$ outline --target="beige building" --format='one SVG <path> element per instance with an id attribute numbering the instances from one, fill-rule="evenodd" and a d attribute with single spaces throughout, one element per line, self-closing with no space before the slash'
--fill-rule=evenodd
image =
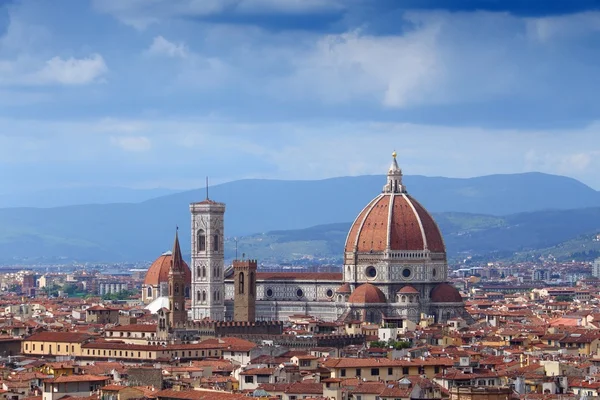
<path id="1" fill-rule="evenodd" d="M 63 332 L 41 332 L 28 337 L 22 341 L 21 348 L 21 354 L 39 356 L 76 356 L 81 354 L 81 346 L 92 338 L 91 336 L 83 333 Z"/>
<path id="2" fill-rule="evenodd" d="M 437 374 L 444 372 L 444 370 L 453 366 L 453 360 L 449 358 L 429 359 L 417 359 L 409 361 L 405 360 L 392 360 L 385 358 L 369 358 L 365 359 L 351 358 L 338 358 L 325 361 L 323 365 L 331 371 L 331 378 L 349 379 L 354 378 L 358 378 L 364 381 L 382 381 L 398 380 L 406 376 L 411 376 L 424 375 L 428 378 L 432 378 Z"/>

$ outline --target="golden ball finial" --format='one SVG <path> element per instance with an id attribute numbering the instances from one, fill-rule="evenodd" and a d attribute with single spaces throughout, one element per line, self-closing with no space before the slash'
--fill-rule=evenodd
<path id="1" fill-rule="evenodd" d="M 396 151 L 393 151 L 392 155 L 394 159 L 395 159 L 397 155 Z"/>

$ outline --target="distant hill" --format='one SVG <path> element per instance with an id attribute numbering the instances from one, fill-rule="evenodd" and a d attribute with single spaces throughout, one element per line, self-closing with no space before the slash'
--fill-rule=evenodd
<path id="1" fill-rule="evenodd" d="M 86 204 L 132 203 L 137 203 L 161 196 L 172 194 L 180 191 L 176 190 L 159 188 L 151 189 L 135 189 L 120 187 L 101 186 L 97 187 L 79 187 L 59 188 L 34 191 L 0 193 L 0 208 L 17 207 L 37 207 L 44 208 Z"/>
<path id="2" fill-rule="evenodd" d="M 463 259 L 469 256 L 477 256 L 477 259 L 507 259 L 522 260 L 553 256 L 560 260 L 590 260 L 600 256 L 600 242 L 594 240 L 600 231 L 600 208 L 536 212 L 515 214 L 503 217 L 461 213 L 435 213 L 434 217 L 442 230 L 450 259 L 455 260 Z M 304 259 L 309 260 L 311 256 L 319 257 L 340 263 L 345 240 L 351 223 L 321 225 L 299 230 L 275 231 L 238 238 L 238 254 L 244 253 L 262 260 L 283 260 L 290 262 Z M 229 254 L 232 250 L 231 242 L 228 247 Z"/>
<path id="3" fill-rule="evenodd" d="M 206 192 L 202 189 L 168 195 L 137 203 L 79 205 L 50 208 L 0 208 L 0 262 L 28 258 L 33 260 L 43 257 L 47 259 L 65 258 L 82 261 L 127 261 L 152 259 L 170 246 L 176 225 L 181 227 L 183 249 L 189 251 L 189 203 L 204 199 Z M 404 180 L 408 189 L 426 208 L 435 213 L 444 233 L 471 239 L 454 241 L 452 235 L 446 238 L 450 252 L 458 252 L 481 248 L 488 251 L 500 248 L 513 248 L 524 243 L 535 243 L 537 237 L 540 246 L 551 242 L 559 234 L 551 229 L 538 231 L 533 238 L 513 234 L 515 223 L 511 218 L 515 218 L 527 227 L 552 225 L 552 229 L 573 235 L 580 227 L 570 218 L 560 219 L 558 214 L 540 214 L 537 220 L 508 214 L 554 209 L 558 210 L 600 206 L 600 193 L 573 179 L 537 173 L 498 175 L 467 179 L 439 178 L 408 176 Z M 371 199 L 379 193 L 385 181 L 384 176 L 361 176 L 309 181 L 243 180 L 210 187 L 210 198 L 227 203 L 226 232 L 227 237 L 252 235 L 257 232 L 296 230 L 324 224 L 349 223 Z M 331 232 L 323 231 L 320 252 L 338 251 L 340 240 Z M 461 213 L 475 214 L 475 217 L 462 217 Z M 338 235 L 345 236 L 344 230 L 338 227 Z M 594 219 L 581 222 L 587 227 Z M 318 234 L 312 228 L 305 233 Z"/>

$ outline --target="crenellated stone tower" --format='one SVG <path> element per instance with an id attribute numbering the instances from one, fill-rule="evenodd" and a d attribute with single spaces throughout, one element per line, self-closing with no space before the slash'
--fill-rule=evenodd
<path id="1" fill-rule="evenodd" d="M 233 264 L 234 274 L 234 321 L 254 322 L 256 313 L 256 282 L 257 260 L 234 260 Z"/>
<path id="2" fill-rule="evenodd" d="M 191 222 L 192 293 L 192 319 L 197 320 L 207 319 L 214 320 L 223 320 L 225 312 L 224 303 L 224 220 L 225 204 L 213 201 L 208 198 L 204 201 L 190 204 Z"/>

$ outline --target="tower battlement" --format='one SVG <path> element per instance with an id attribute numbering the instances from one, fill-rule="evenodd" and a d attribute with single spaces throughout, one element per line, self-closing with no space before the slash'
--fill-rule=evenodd
<path id="1" fill-rule="evenodd" d="M 251 269 L 257 269 L 257 267 L 258 263 L 256 259 L 249 259 L 247 260 L 234 260 L 233 263 L 233 268 L 236 269 L 242 268 Z"/>

